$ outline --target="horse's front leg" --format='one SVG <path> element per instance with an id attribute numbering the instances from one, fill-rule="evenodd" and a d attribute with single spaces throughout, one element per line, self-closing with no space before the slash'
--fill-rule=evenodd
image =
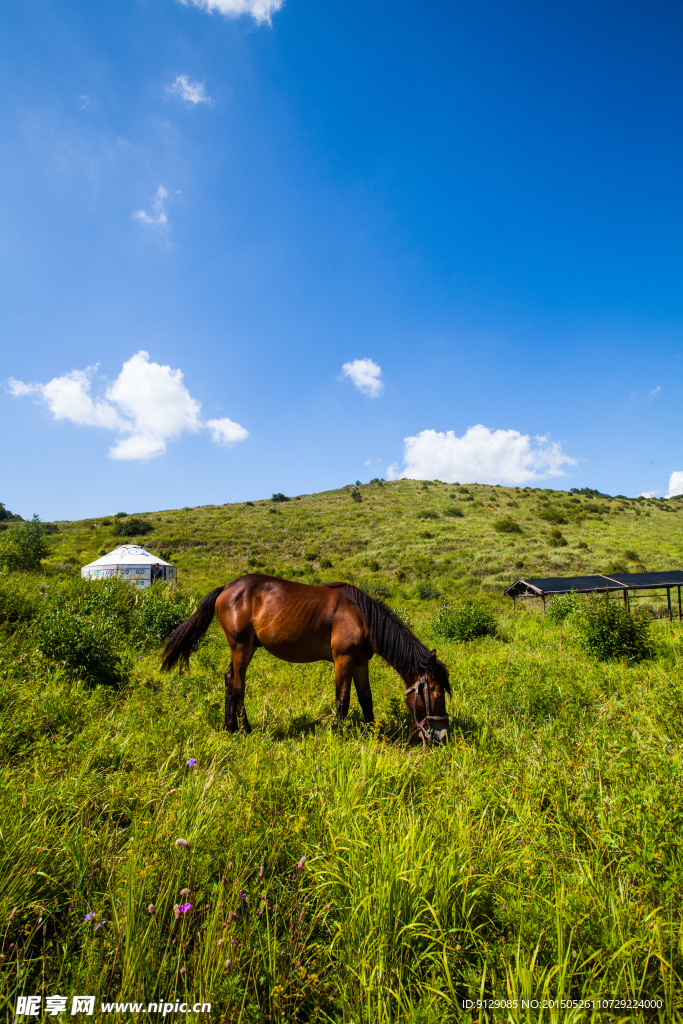
<path id="1" fill-rule="evenodd" d="M 368 661 L 363 664 L 356 666 L 353 671 L 353 678 L 358 698 L 364 717 L 365 723 L 370 723 L 374 721 L 373 703 L 369 680 L 369 670 Z"/>
<path id="2" fill-rule="evenodd" d="M 347 716 L 349 707 L 351 687 L 354 666 L 352 660 L 349 656 L 338 655 L 334 660 L 336 690 L 335 701 L 337 713 L 337 724 L 340 730 L 343 726 L 344 721 Z"/>
<path id="3" fill-rule="evenodd" d="M 244 702 L 247 669 L 253 653 L 253 644 L 248 647 L 231 647 L 232 657 L 231 665 L 225 675 L 225 729 L 231 732 L 236 732 L 239 728 L 245 735 L 252 731 L 247 718 Z"/>

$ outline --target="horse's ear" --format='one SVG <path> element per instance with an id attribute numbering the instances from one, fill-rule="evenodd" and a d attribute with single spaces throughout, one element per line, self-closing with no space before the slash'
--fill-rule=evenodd
<path id="1" fill-rule="evenodd" d="M 430 654 L 428 662 L 428 669 L 432 671 L 436 668 L 437 660 L 437 653 L 434 649 Z"/>

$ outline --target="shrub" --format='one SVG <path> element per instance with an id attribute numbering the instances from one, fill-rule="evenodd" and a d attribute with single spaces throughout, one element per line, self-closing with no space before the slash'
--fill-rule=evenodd
<path id="1" fill-rule="evenodd" d="M 353 501 L 358 502 L 362 502 L 362 495 L 360 491 L 355 489 L 351 491 L 351 497 Z"/>
<path id="2" fill-rule="evenodd" d="M 425 601 L 440 598 L 440 592 L 436 586 L 430 581 L 418 583 L 417 588 L 416 588 L 419 599 Z"/>
<path id="3" fill-rule="evenodd" d="M 490 609 L 484 605 L 473 601 L 465 601 L 461 605 L 454 607 L 443 605 L 432 623 L 432 631 L 438 635 L 450 640 L 465 642 L 488 636 L 494 636 L 497 631 L 497 619 Z"/>
<path id="4" fill-rule="evenodd" d="M 42 526 L 38 517 L 34 515 L 31 521 L 13 527 L 7 530 L 0 544 L 0 566 L 9 571 L 33 571 L 39 569 L 42 560 L 48 553 L 48 549 L 45 543 Z"/>
<path id="5" fill-rule="evenodd" d="M 639 563 L 643 562 L 640 556 L 634 549 L 627 549 L 624 553 L 624 558 L 628 561 Z"/>
<path id="6" fill-rule="evenodd" d="M 551 547 L 557 548 L 558 547 L 567 547 L 568 542 L 561 532 L 558 528 L 554 528 L 548 532 L 548 541 Z"/>
<path id="7" fill-rule="evenodd" d="M 388 584 L 382 577 L 378 578 L 361 578 L 358 583 L 359 588 L 367 593 L 372 597 L 377 599 L 384 600 L 390 596 L 391 590 Z"/>
<path id="8" fill-rule="evenodd" d="M 571 591 L 570 593 L 555 597 L 551 601 L 547 610 L 547 617 L 552 623 L 559 624 L 565 622 L 568 618 L 576 613 L 579 609 L 578 597 L 576 591 Z"/>
<path id="9" fill-rule="evenodd" d="M 319 563 L 321 568 L 325 569 L 334 567 L 332 562 L 328 557 L 323 557 Z"/>
<path id="10" fill-rule="evenodd" d="M 138 516 L 126 516 L 118 518 L 112 530 L 112 534 L 117 537 L 122 537 L 143 536 L 153 531 L 154 527 L 149 521 Z"/>
<path id="11" fill-rule="evenodd" d="M 605 571 L 606 575 L 621 574 L 628 573 L 628 567 L 625 561 L 619 560 L 614 560 L 606 566 Z"/>
<path id="12" fill-rule="evenodd" d="M 319 553 L 315 551 L 307 551 L 305 554 L 305 559 L 308 561 L 318 561 Z"/>
<path id="13" fill-rule="evenodd" d="M 118 685 L 122 680 L 121 664 L 114 646 L 114 639 L 106 621 L 97 617 L 77 614 L 69 607 L 48 610 L 37 623 L 37 648 L 44 656 L 66 668 L 68 672 L 91 684 Z"/>
<path id="14" fill-rule="evenodd" d="M 281 492 L 273 493 L 272 501 L 280 503 L 282 502 L 286 502 L 291 499 L 285 495 Z"/>
<path id="15" fill-rule="evenodd" d="M 159 644 L 176 628 L 191 615 L 194 608 L 194 602 L 188 597 L 179 593 L 173 584 L 158 583 L 150 588 L 135 594 L 135 617 L 132 635 L 132 640 L 142 644 Z"/>
<path id="16" fill-rule="evenodd" d="M 511 534 L 521 534 L 523 531 L 517 522 L 511 516 L 507 516 L 494 521 L 493 526 L 497 532 Z"/>
<path id="17" fill-rule="evenodd" d="M 600 661 L 623 660 L 630 662 L 638 662 L 654 655 L 655 651 L 650 636 L 650 628 L 648 620 L 637 612 L 632 616 L 621 604 L 606 595 L 587 599 L 573 617 L 579 636 L 579 643 L 588 654 Z"/>
<path id="18" fill-rule="evenodd" d="M 440 518 L 438 512 L 430 509 L 426 509 L 419 512 L 417 516 L 418 520 L 436 520 Z"/>
<path id="19" fill-rule="evenodd" d="M 567 520 L 559 508 L 550 505 L 540 508 L 537 513 L 539 518 L 547 522 L 557 525 L 567 524 Z"/>
<path id="20" fill-rule="evenodd" d="M 577 548 L 583 550 L 589 550 L 589 545 L 584 541 L 579 541 L 577 545 Z"/>
<path id="21" fill-rule="evenodd" d="M 459 518 L 464 516 L 464 511 L 457 505 L 453 505 L 455 506 L 450 506 L 445 509 L 444 515 L 448 517 L 457 517 Z"/>
<path id="22" fill-rule="evenodd" d="M 18 587 L 16 579 L 8 576 L 4 578 L 0 577 L 0 624 L 7 624 L 11 626 L 29 621 L 33 617 L 34 609 L 32 603 L 25 593 Z"/>

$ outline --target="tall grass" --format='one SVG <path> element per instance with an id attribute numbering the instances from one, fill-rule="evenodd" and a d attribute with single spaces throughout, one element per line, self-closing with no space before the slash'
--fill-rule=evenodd
<path id="1" fill-rule="evenodd" d="M 465 643 L 441 640 L 438 651 L 452 674 L 451 742 L 427 753 L 394 737 L 403 715 L 400 680 L 374 661 L 370 673 L 379 721 L 377 730 L 333 732 L 333 679 L 329 665 L 286 666 L 259 650 L 250 669 L 246 706 L 255 731 L 248 739 L 222 733 L 221 677 L 228 649 L 215 627 L 185 675 L 159 676 L 157 649 L 142 642 L 133 619 L 118 641 L 127 676 L 121 688 L 95 686 L 39 652 L 33 642 L 41 605 L 39 580 L 13 576 L 25 612 L 6 621 L 0 668 L 0 924 L 0 996 L 9 1012 L 19 994 L 91 993 L 100 1001 L 209 1000 L 213 1018 L 228 1021 L 424 1022 L 451 1021 L 679 1020 L 683 1009 L 681 905 L 683 651 L 679 626 L 655 621 L 658 660 L 637 665 L 591 662 L 559 626 L 531 615 L 503 616 L 498 634 Z M 562 1010 L 463 1011 L 463 999 L 661 999 L 662 1010 L 583 1014 Z M 89 583 L 92 600 L 108 593 Z M 111 589 L 113 615 L 120 596 Z"/>

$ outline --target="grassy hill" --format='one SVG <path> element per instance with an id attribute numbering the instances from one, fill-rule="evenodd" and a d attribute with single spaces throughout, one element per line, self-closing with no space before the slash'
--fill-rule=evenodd
<path id="1" fill-rule="evenodd" d="M 142 521 L 147 532 L 128 534 L 178 566 L 180 577 L 189 584 L 209 588 L 250 571 L 264 571 L 309 582 L 338 578 L 365 585 L 370 592 L 404 601 L 450 596 L 479 593 L 497 597 L 518 576 L 668 569 L 683 564 L 683 502 L 572 494 L 563 491 L 406 481 L 374 483 L 276 502 L 271 500 L 231 505 L 201 507 L 59 524 L 53 540 L 52 563 L 79 566 L 125 541 L 126 520 Z"/>
<path id="2" fill-rule="evenodd" d="M 680 567 L 683 521 L 679 503 L 540 490 L 399 481 L 275 501 L 153 512 L 48 526 L 49 555 L 39 573 L 0 573 L 0 1000 L 9 1018 L 20 994 L 91 994 L 108 1003 L 212 1003 L 202 1019 L 235 1022 L 288 1022 L 596 1021 L 683 1020 L 683 789 L 683 631 L 679 623 L 652 618 L 653 656 L 641 662 L 591 660 L 570 617 L 562 624 L 528 603 L 513 617 L 503 588 L 520 575 Z M 249 670 L 246 704 L 254 732 L 247 738 L 222 732 L 222 678 L 229 649 L 214 626 L 185 674 L 159 675 L 159 637 L 208 589 L 254 568 L 308 581 L 345 578 L 390 601 L 447 663 L 452 683 L 450 743 L 428 752 L 405 741 L 402 681 L 374 658 L 370 668 L 379 727 L 365 734 L 355 712 L 343 738 L 334 730 L 333 681 L 330 665 L 290 666 L 258 651 Z M 80 581 L 77 567 L 127 539 L 126 533 L 179 566 L 180 586 L 137 595 L 124 584 Z M 437 631 L 439 610 L 472 599 L 486 606 L 498 622 L 495 634 L 468 643 L 445 640 Z M 579 1010 L 542 1009 L 543 1000 L 622 999 L 641 1005 Z M 517 1000 L 517 1007 L 484 1011 L 462 1001 Z M 119 1007 L 95 1019 L 140 1020 L 139 1012 Z M 661 597 L 638 602 L 656 616 L 665 605 Z"/>

